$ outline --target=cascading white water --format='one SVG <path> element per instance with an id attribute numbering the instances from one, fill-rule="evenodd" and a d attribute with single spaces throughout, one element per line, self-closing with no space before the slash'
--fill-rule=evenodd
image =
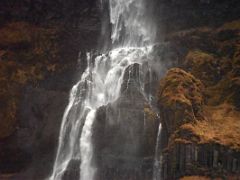
<path id="1" fill-rule="evenodd" d="M 112 31 L 111 38 L 114 45 L 119 43 L 124 47 L 140 47 L 152 44 L 155 38 L 155 33 L 156 35 L 154 24 L 151 19 L 147 14 L 146 8 L 148 1 L 144 0 L 110 0 L 110 19 L 112 26 Z"/>
<path id="2" fill-rule="evenodd" d="M 62 122 L 59 139 L 59 144 L 56 158 L 52 174 L 49 180 L 61 180 L 68 167 L 71 160 L 77 160 L 82 162 L 79 168 L 81 180 L 94 180 L 94 177 L 96 170 L 92 160 L 93 156 L 92 141 L 92 125 L 94 122 L 96 110 L 100 107 L 116 100 L 119 96 L 124 73 L 127 67 L 135 63 L 142 64 L 151 60 L 150 55 L 152 48 L 153 41 L 155 37 L 155 28 L 150 22 L 146 13 L 146 5 L 144 0 L 109 0 L 110 18 L 112 26 L 112 43 L 115 48 L 105 54 L 99 55 L 93 60 L 90 54 L 88 54 L 88 66 L 86 70 L 83 74 L 79 82 L 72 88 L 68 105 L 65 111 Z"/>
<path id="3" fill-rule="evenodd" d="M 91 110 L 88 114 L 86 118 L 85 124 L 82 130 L 82 133 L 80 141 L 81 149 L 81 160 L 80 175 L 81 179 L 87 180 L 88 179 L 90 180 L 94 178 L 95 169 L 94 168 L 90 168 L 91 166 L 89 159 L 91 160 L 93 154 L 92 149 L 91 134 L 92 136 L 91 129 L 95 116 L 96 110 Z"/>
<path id="4" fill-rule="evenodd" d="M 161 168 L 162 164 L 162 158 L 160 150 L 160 137 L 162 128 L 162 124 L 160 122 L 159 126 L 157 138 L 155 152 L 154 164 L 153 171 L 153 180 L 160 180 L 161 178 L 161 172 L 162 166 Z"/>

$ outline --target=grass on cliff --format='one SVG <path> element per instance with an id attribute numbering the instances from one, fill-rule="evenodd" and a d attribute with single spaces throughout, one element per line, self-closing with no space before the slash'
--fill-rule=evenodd
<path id="1" fill-rule="evenodd" d="M 232 149 L 240 151 L 240 116 L 240 112 L 236 110 L 234 106 L 227 104 L 221 104 L 223 105 L 215 106 L 216 107 L 206 106 L 204 109 L 206 117 L 206 119 L 202 121 L 198 121 L 194 123 L 192 123 L 184 124 L 181 128 L 188 131 L 192 132 L 192 133 L 200 138 L 200 144 L 211 143 L 215 143 L 220 144 L 224 146 L 230 147 Z"/>

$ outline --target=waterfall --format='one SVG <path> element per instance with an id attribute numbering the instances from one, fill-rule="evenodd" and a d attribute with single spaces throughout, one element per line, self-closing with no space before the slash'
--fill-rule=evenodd
<path id="1" fill-rule="evenodd" d="M 111 37 L 113 44 L 120 44 L 125 47 L 134 46 L 138 47 L 140 46 L 144 46 L 152 44 L 155 38 L 155 31 L 154 22 L 153 24 L 150 16 L 149 16 L 146 8 L 149 2 L 144 0 L 110 0 L 110 19 L 112 26 L 112 33 Z"/>
<path id="2" fill-rule="evenodd" d="M 145 63 L 149 63 L 152 59 L 151 54 L 155 36 L 155 27 L 151 20 L 147 15 L 146 4 L 146 0 L 109 0 L 110 20 L 112 27 L 111 33 L 112 47 L 113 47 L 109 52 L 99 55 L 93 60 L 91 54 L 88 54 L 88 67 L 82 75 L 80 80 L 73 87 L 70 94 L 69 103 L 65 111 L 62 122 L 59 138 L 59 144 L 52 174 L 49 180 L 62 180 L 72 160 L 79 162 L 79 175 L 81 180 L 94 180 L 97 169 L 94 164 L 93 159 L 92 130 L 92 126 L 94 122 L 97 109 L 102 106 L 117 100 L 119 96 L 125 70 L 131 65 L 135 63 L 139 64 L 141 66 Z"/>
<path id="3" fill-rule="evenodd" d="M 91 160 L 92 158 L 92 146 L 91 137 L 92 133 L 91 129 L 95 115 L 96 111 L 94 110 L 93 110 L 89 112 L 86 118 L 86 120 L 83 128 L 81 137 L 80 141 L 81 147 L 81 160 L 80 175 L 81 179 L 86 180 L 90 180 L 94 178 L 94 173 L 95 169 L 93 168 L 91 168 L 91 161 L 89 161 L 89 159 Z"/>
<path id="4" fill-rule="evenodd" d="M 159 126 L 157 138 L 155 152 L 154 164 L 153 171 L 153 180 L 160 180 L 161 178 L 161 172 L 162 166 L 161 168 L 162 164 L 162 158 L 160 150 L 160 143 L 161 135 L 162 125 L 160 122 Z"/>

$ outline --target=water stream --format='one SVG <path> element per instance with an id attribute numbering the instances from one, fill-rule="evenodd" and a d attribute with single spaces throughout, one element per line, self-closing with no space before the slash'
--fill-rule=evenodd
<path id="1" fill-rule="evenodd" d="M 160 180 L 161 178 L 161 172 L 162 166 L 161 168 L 162 164 L 162 158 L 160 150 L 160 144 L 161 134 L 162 128 L 162 124 L 159 124 L 159 126 L 157 138 L 155 152 L 154 162 L 153 171 L 153 180 Z"/>

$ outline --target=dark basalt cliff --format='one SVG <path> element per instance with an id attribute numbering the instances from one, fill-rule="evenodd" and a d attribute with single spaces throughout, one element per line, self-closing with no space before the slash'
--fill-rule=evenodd
<path id="1" fill-rule="evenodd" d="M 151 91 L 156 91 L 156 109 L 152 109 L 146 102 L 138 90 L 138 65 L 132 67 L 132 74 L 126 73 L 127 79 L 131 79 L 130 88 L 126 91 L 123 83 L 121 97 L 117 102 L 100 108 L 93 126 L 94 147 L 96 163 L 100 169 L 98 176 L 99 180 L 124 179 L 152 179 L 153 165 L 159 120 L 162 122 L 161 146 L 163 155 L 162 172 L 163 179 L 206 179 L 210 178 L 239 179 L 240 167 L 240 72 L 240 14 L 240 5 L 238 0 L 160 0 L 152 1 L 155 5 L 155 19 L 158 24 L 159 34 L 157 38 L 164 42 L 155 46 L 157 56 L 155 61 L 162 61 L 165 69 L 172 68 L 167 72 L 160 70 L 162 78 L 160 85 L 157 79 L 146 80 L 145 89 Z M 19 180 L 44 179 L 51 171 L 56 151 L 58 136 L 62 115 L 67 104 L 68 93 L 73 84 L 80 76 L 86 66 L 85 52 L 95 50 L 101 37 L 101 22 L 101 17 L 108 15 L 102 13 L 99 4 L 96 0 L 20 0 L 1 0 L 0 5 L 0 179 L 15 179 Z M 79 161 L 70 163 L 69 171 L 64 176 L 66 180 L 78 176 Z M 119 118 L 117 122 L 111 122 L 106 117 L 106 113 Z M 128 133 L 132 133 L 134 139 L 127 138 Z M 118 107 L 119 112 L 115 112 L 113 107 Z M 160 120 L 157 114 L 157 109 L 160 113 Z M 134 109 L 128 110 L 132 105 Z M 113 132 L 117 135 L 111 136 Z"/>

